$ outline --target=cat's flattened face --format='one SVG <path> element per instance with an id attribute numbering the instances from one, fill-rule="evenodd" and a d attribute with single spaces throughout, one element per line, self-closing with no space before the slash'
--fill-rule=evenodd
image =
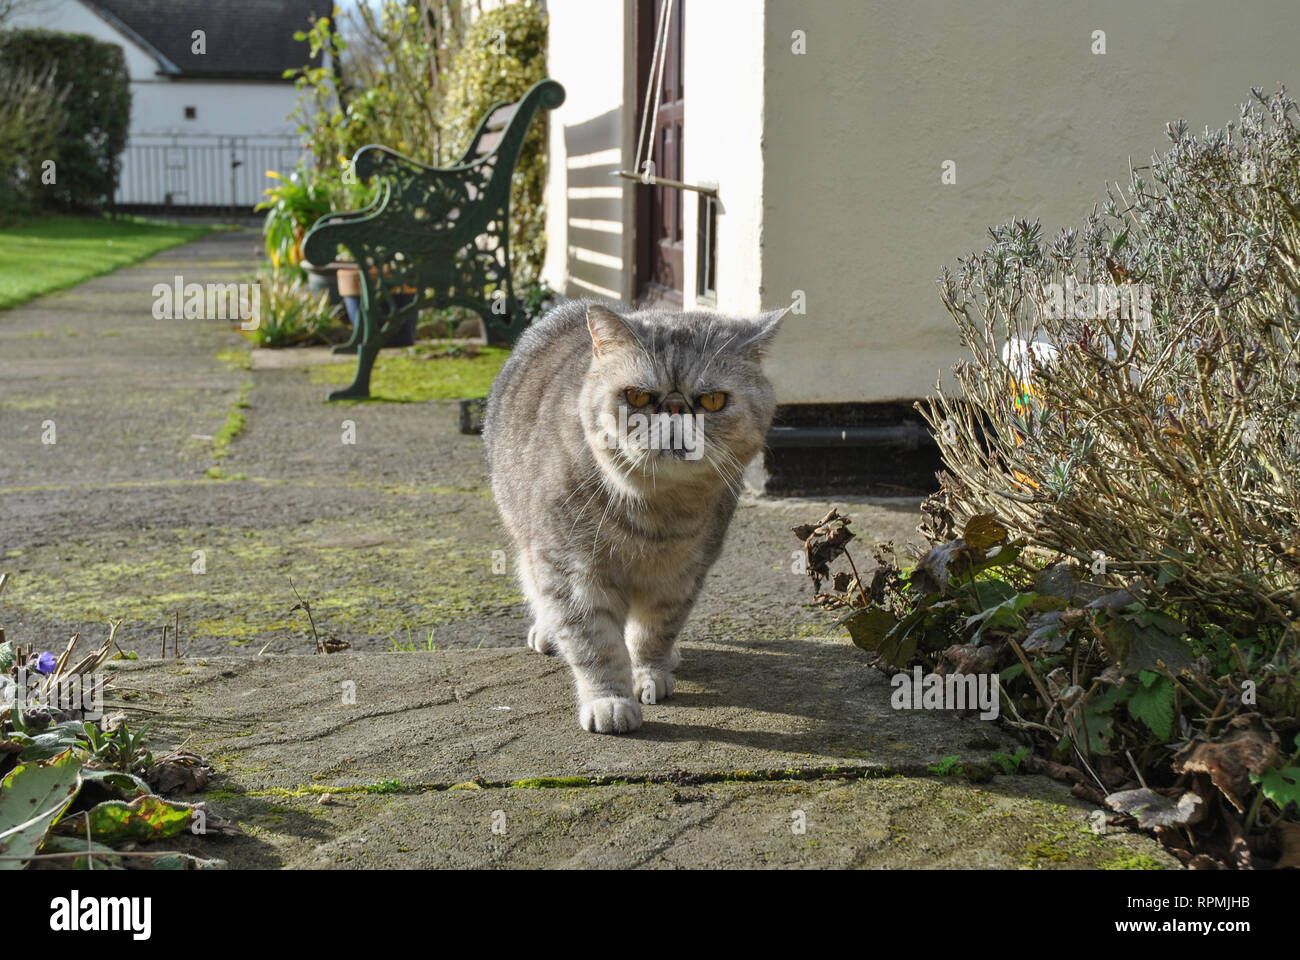
<path id="1" fill-rule="evenodd" d="M 724 483 L 735 486 L 746 464 L 762 447 L 774 409 L 773 391 L 760 370 L 761 353 L 775 332 L 780 315 L 769 315 L 753 320 L 734 320 L 710 314 L 637 313 L 622 317 L 600 306 L 590 305 L 587 316 L 594 356 L 581 395 L 581 413 L 588 440 L 607 473 L 613 472 L 621 484 L 635 491 L 675 484 L 694 486 Z"/>

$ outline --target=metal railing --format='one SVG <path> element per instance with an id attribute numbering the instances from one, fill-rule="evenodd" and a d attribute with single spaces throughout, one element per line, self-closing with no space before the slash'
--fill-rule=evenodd
<path id="1" fill-rule="evenodd" d="M 270 169 L 289 175 L 305 152 L 296 137 L 165 135 L 132 135 L 122 155 L 115 205 L 120 210 L 154 211 L 164 209 L 178 213 L 247 215 L 263 198 L 263 191 L 275 182 L 265 174 Z"/>

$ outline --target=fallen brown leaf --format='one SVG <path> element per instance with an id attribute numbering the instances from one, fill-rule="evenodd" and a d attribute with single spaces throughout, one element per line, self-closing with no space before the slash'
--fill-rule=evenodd
<path id="1" fill-rule="evenodd" d="M 1174 757 L 1173 768 L 1176 773 L 1206 773 L 1238 812 L 1245 812 L 1252 787 L 1249 778 L 1250 773 L 1260 774 L 1277 763 L 1279 738 L 1257 713 L 1234 718 L 1225 729 L 1224 735 L 1214 742 L 1200 741 L 1189 744 Z"/>

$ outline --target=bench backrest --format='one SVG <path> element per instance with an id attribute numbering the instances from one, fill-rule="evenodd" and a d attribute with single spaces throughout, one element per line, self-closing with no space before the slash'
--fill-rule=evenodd
<path id="1" fill-rule="evenodd" d="M 488 112 L 480 123 L 460 161 L 461 166 L 486 156 L 496 149 L 519 106 L 518 102 L 498 104 Z"/>

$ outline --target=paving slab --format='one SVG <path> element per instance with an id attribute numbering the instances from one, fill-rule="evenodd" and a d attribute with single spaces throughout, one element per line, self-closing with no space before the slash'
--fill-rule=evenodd
<path id="1" fill-rule="evenodd" d="M 234 867 L 352 868 L 565 867 L 572 868 L 767 867 L 900 868 L 1177 868 L 1154 840 L 1132 834 L 1093 834 L 1088 807 L 1042 776 L 999 776 L 980 786 L 932 775 L 929 768 L 946 755 L 976 762 L 1016 747 L 995 725 L 971 716 L 891 710 L 887 681 L 836 640 L 791 636 L 762 642 L 688 645 L 673 700 L 646 708 L 646 726 L 624 738 L 587 734 L 576 725 L 566 665 L 523 649 L 130 662 L 116 669 L 116 695 L 150 707 L 156 737 L 201 752 L 217 772 L 204 798 L 221 814 L 239 820 L 246 836 L 192 845 L 195 852 L 228 859 Z"/>
<path id="2" fill-rule="evenodd" d="M 260 237 L 245 231 L 221 233 L 0 314 L 0 569 L 13 575 L 0 602 L 0 624 L 15 641 L 60 649 L 74 632 L 97 644 L 108 618 L 122 619 L 118 645 L 145 658 L 158 654 L 161 625 L 180 615 L 183 659 L 119 661 L 115 698 L 152 720 L 157 749 L 184 743 L 207 758 L 217 772 L 205 798 L 245 826 L 242 839 L 196 841 L 195 852 L 226 857 L 236 867 L 1111 866 L 1174 866 L 1150 838 L 1090 834 L 1087 807 L 1042 777 L 1012 776 L 975 786 L 931 774 L 940 757 L 977 761 L 1016 747 L 995 725 L 968 715 L 890 710 L 888 682 L 812 606 L 790 526 L 819 518 L 833 505 L 855 517 L 861 569 L 876 542 L 916 542 L 917 500 L 742 500 L 723 552 L 683 633 L 684 660 L 673 700 L 647 708 L 644 728 L 628 737 L 591 736 L 577 726 L 568 668 L 523 647 L 527 623 L 490 493 L 480 438 L 458 434 L 455 402 L 328 404 L 310 374 L 324 352 L 287 350 L 254 358 L 229 321 L 157 319 L 151 312 L 154 283 L 247 280 L 260 258 Z M 308 599 L 319 632 L 351 645 L 348 652 L 319 656 L 294 588 Z M 222 457 L 214 453 L 214 436 L 234 413 L 244 422 Z M 57 445 L 39 442 L 46 419 L 57 422 Z M 343 420 L 353 421 L 357 443 L 341 443 Z"/>
<path id="3" fill-rule="evenodd" d="M 643 729 L 627 737 L 589 735 L 577 723 L 569 669 L 563 661 L 522 649 L 157 661 L 120 667 L 120 686 L 165 693 L 166 728 L 176 736 L 193 733 L 192 743 L 225 759 L 244 789 L 359 786 L 392 779 L 417 787 L 447 786 L 480 777 L 491 784 L 543 777 L 644 778 L 673 773 L 724 776 L 788 771 L 920 772 L 946 755 L 983 760 L 991 748 L 1013 753 L 1015 746 L 993 722 L 936 711 L 892 710 L 888 682 L 848 642 L 790 635 L 685 646 L 673 698 L 644 708 Z"/>

